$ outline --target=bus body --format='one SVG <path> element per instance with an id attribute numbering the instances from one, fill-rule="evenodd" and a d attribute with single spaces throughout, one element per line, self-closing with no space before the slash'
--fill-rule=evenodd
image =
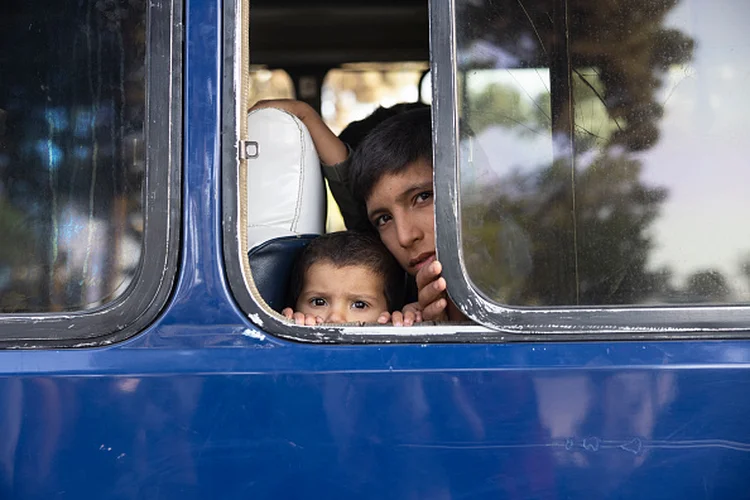
<path id="1" fill-rule="evenodd" d="M 54 343 L 55 332 L 77 328 L 74 316 L 29 339 L 7 341 L 0 352 L 0 497 L 5 499 L 406 498 L 454 499 L 463 498 L 564 499 L 581 498 L 750 498 L 750 429 L 745 421 L 750 412 L 750 345 L 739 329 L 731 335 L 700 336 L 709 326 L 696 321 L 694 331 L 653 337 L 639 332 L 619 341 L 595 336 L 499 338 L 464 327 L 451 334 L 451 326 L 422 326 L 412 339 L 315 342 L 272 333 L 267 319 L 243 308 L 230 284 L 227 269 L 223 178 L 227 161 L 222 142 L 227 107 L 227 4 L 212 0 L 175 1 L 174 34 L 151 43 L 174 44 L 179 75 L 150 85 L 174 86 L 168 96 L 179 101 L 178 112 L 150 117 L 171 120 L 176 138 L 174 176 L 168 180 L 179 203 L 165 209 L 179 236 L 170 250 L 175 256 L 162 308 L 133 334 L 103 342 L 80 340 Z M 20 333 L 41 318 L 32 313 L 5 321 L 5 331 Z M 167 141 L 149 147 L 171 148 Z M 430 338 L 447 331 L 452 337 Z"/>

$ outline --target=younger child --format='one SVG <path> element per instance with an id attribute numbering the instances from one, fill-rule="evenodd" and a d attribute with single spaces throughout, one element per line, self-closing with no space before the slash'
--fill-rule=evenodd
<path id="1" fill-rule="evenodd" d="M 404 273 L 392 256 L 374 235 L 350 231 L 325 234 L 313 240 L 302 252 L 293 269 L 290 287 L 291 307 L 285 308 L 281 314 L 301 325 L 313 326 L 322 323 L 383 323 L 388 321 L 390 311 L 398 310 L 403 305 Z"/>

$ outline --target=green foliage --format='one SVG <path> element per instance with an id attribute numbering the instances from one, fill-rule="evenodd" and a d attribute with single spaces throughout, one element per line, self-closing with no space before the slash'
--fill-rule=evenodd
<path id="1" fill-rule="evenodd" d="M 716 270 L 705 270 L 692 274 L 687 281 L 687 291 L 688 297 L 701 300 L 708 300 L 714 302 L 722 302 L 726 300 L 730 292 L 730 288 L 724 275 L 720 272 Z"/>
<path id="2" fill-rule="evenodd" d="M 486 200 L 465 207 L 462 211 L 464 246 L 468 271 L 477 286 L 494 299 L 508 303 L 527 305 L 599 304 L 620 304 L 639 303 L 666 286 L 664 274 L 646 271 L 646 262 L 652 243 L 648 230 L 667 194 L 664 189 L 644 185 L 640 180 L 640 164 L 626 156 L 612 157 L 602 154 L 589 167 L 577 171 L 574 212 L 570 172 L 561 162 L 528 174 L 518 173 L 493 186 L 494 193 L 488 204 Z"/>
<path id="3" fill-rule="evenodd" d="M 678 0 L 569 0 L 567 26 L 563 28 L 550 0 L 494 1 L 465 2 L 459 10 L 458 46 L 464 75 L 493 71 L 504 77 L 465 95 L 464 125 L 476 135 L 493 126 L 509 129 L 520 137 L 530 134 L 570 137 L 575 145 L 574 157 L 558 159 L 533 171 L 516 172 L 480 185 L 462 185 L 462 230 L 465 261 L 472 280 L 485 294 L 503 303 L 526 305 L 615 304 L 643 303 L 671 293 L 670 270 L 647 271 L 647 262 L 653 245 L 649 230 L 668 194 L 665 188 L 646 185 L 641 179 L 641 164 L 631 153 L 651 148 L 658 140 L 663 107 L 656 98 L 668 68 L 691 61 L 695 42 L 678 30 L 664 27 L 665 19 Z M 516 68 L 550 68 L 549 91 L 532 96 L 519 80 L 513 85 L 499 83 Z M 695 275 L 688 287 L 705 297 L 719 297 L 727 293 L 714 273 Z M 562 84 L 568 77 L 570 96 L 563 93 L 568 87 Z M 501 54 L 505 63 L 497 64 L 496 55 Z"/>
<path id="4" fill-rule="evenodd" d="M 693 58 L 694 41 L 680 31 L 662 26 L 668 14 L 678 0 L 569 0 L 567 28 L 555 23 L 554 3 L 547 0 L 505 1 L 495 0 L 465 3 L 458 10 L 459 26 L 458 41 L 459 50 L 471 55 L 481 45 L 483 54 L 503 54 L 507 61 L 516 61 L 516 67 L 545 68 L 559 68 L 558 62 L 569 53 L 573 73 L 589 67 L 595 74 L 595 94 L 609 118 L 618 125 L 609 141 L 633 151 L 644 150 L 654 145 L 659 138 L 658 122 L 663 113 L 663 106 L 655 98 L 662 84 L 665 71 L 672 65 L 685 64 Z M 504 99 L 505 89 L 494 89 L 479 97 L 483 105 L 476 104 L 477 110 L 486 114 L 487 118 L 479 118 L 470 125 L 477 132 L 490 123 L 507 125 L 507 116 L 515 116 L 499 110 L 513 108 L 513 100 Z M 467 72 L 489 67 L 497 67 L 490 55 L 487 59 L 475 56 L 466 58 L 460 69 Z M 569 47 L 562 43 L 564 31 L 569 33 Z M 573 88 L 574 103 L 579 106 L 577 91 Z M 563 118 L 558 125 L 564 128 L 568 125 Z M 593 79 L 581 78 L 582 83 Z M 566 78 L 565 74 L 555 78 Z"/>

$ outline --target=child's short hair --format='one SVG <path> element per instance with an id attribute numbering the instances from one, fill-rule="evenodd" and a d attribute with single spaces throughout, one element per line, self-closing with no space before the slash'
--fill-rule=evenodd
<path id="1" fill-rule="evenodd" d="M 350 146 L 352 150 L 356 150 L 361 142 L 367 137 L 367 135 L 381 123 L 390 118 L 397 115 L 419 109 L 430 109 L 430 105 L 419 102 L 399 103 L 387 108 L 379 107 L 372 113 L 364 119 L 352 122 L 339 134 L 339 139 Z"/>
<path id="2" fill-rule="evenodd" d="M 354 196 L 364 203 L 372 193 L 374 187 L 384 175 L 401 173 L 407 165 L 421 159 L 426 160 L 432 166 L 432 141 L 430 108 L 424 108 L 401 113 L 382 122 L 360 143 L 352 158 L 350 177 Z"/>
<path id="3" fill-rule="evenodd" d="M 377 236 L 367 233 L 352 231 L 342 231 L 323 235 L 311 241 L 302 251 L 296 261 L 291 274 L 290 291 L 290 307 L 294 308 L 301 293 L 304 283 L 305 274 L 312 265 L 321 262 L 330 263 L 337 267 L 362 266 L 384 279 L 384 293 L 389 311 L 400 310 L 403 306 L 405 283 L 405 276 L 404 272 L 395 259 L 385 247 Z"/>

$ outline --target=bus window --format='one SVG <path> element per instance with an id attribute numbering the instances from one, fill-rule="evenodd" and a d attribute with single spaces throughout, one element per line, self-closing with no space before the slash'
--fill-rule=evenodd
<path id="1" fill-rule="evenodd" d="M 166 6 L 148 11 L 146 3 L 122 1 L 107 2 L 85 1 L 73 5 L 34 1 L 14 1 L 5 4 L 0 29 L 0 215 L 0 338 L 4 339 L 3 326 L 18 313 L 43 315 L 27 328 L 15 328 L 12 336 L 34 335 L 34 326 L 60 321 L 59 313 L 81 313 L 123 305 L 134 294 L 148 303 L 162 286 L 158 282 L 169 269 L 166 242 L 170 241 L 165 221 L 172 197 L 168 195 L 170 159 L 169 125 L 153 124 L 149 129 L 149 115 L 159 107 L 163 123 L 168 123 L 174 106 L 169 97 L 172 86 L 170 67 L 147 64 L 150 47 L 146 41 L 160 29 L 170 36 L 172 27 Z M 61 327 L 62 336 L 102 335 L 127 325 L 126 316 L 107 323 L 107 314 L 100 314 L 93 331 L 87 331 L 85 313 L 74 331 Z M 149 141 L 157 137 L 165 140 L 159 152 L 147 153 Z M 149 94 L 147 82 L 153 76 L 164 85 Z M 130 311 L 136 318 L 145 311 Z"/>
<path id="2" fill-rule="evenodd" d="M 391 2 L 370 4 L 354 2 L 332 5 L 256 2 L 246 11 L 244 5 L 236 4 L 225 15 L 230 27 L 249 25 L 249 32 L 238 31 L 225 49 L 227 54 L 247 53 L 252 64 L 286 69 L 298 88 L 297 98 L 318 110 L 333 133 L 338 134 L 350 123 L 367 117 L 380 106 L 419 102 L 419 83 L 428 69 L 429 51 L 428 0 L 406 0 L 397 4 Z M 276 266 L 273 273 L 265 273 L 264 258 L 275 259 L 305 238 L 296 224 L 302 212 L 318 214 L 318 207 L 298 208 L 276 219 L 290 222 L 286 241 L 283 237 L 259 238 L 259 213 L 268 214 L 270 203 L 276 208 L 284 206 L 281 196 L 320 174 L 320 169 L 311 175 L 285 177 L 274 185 L 261 179 L 264 164 L 276 175 L 288 165 L 270 152 L 283 150 L 303 158 L 309 149 L 307 145 L 283 148 L 274 142 L 288 136 L 293 143 L 299 138 L 304 142 L 305 133 L 294 134 L 294 129 L 268 135 L 265 129 L 287 120 L 254 110 L 249 116 L 234 108 L 225 112 L 223 137 L 225 222 L 225 256 L 227 272 L 234 296 L 250 318 L 262 322 L 265 329 L 275 333 L 289 332 L 292 337 L 309 335 L 280 318 L 272 290 L 283 286 L 293 259 Z M 253 85 L 248 77 L 238 83 L 236 68 L 244 59 L 224 71 L 224 102 L 248 110 L 254 102 L 242 102 L 245 94 L 253 101 L 253 92 L 242 93 Z M 333 199 L 328 195 L 329 218 L 323 228 L 309 231 L 315 234 L 343 229 L 341 217 L 337 216 Z M 299 207 L 305 207 L 308 197 L 301 196 Z M 258 137 L 273 144 L 257 144 Z M 269 275 L 277 281 L 269 285 Z M 319 89 L 310 88 L 319 82 Z"/>
<path id="3" fill-rule="evenodd" d="M 750 210 L 750 179 L 744 159 L 750 152 L 742 131 L 750 111 L 742 76 L 750 72 L 748 36 L 743 27 L 750 19 L 750 6 L 738 0 L 719 10 L 695 0 L 675 4 L 651 1 L 603 16 L 604 3 L 593 2 L 583 10 L 556 9 L 556 2 L 538 2 L 528 9 L 513 1 L 497 0 L 481 3 L 459 0 L 455 7 L 455 54 L 451 60 L 447 44 L 436 64 L 456 62 L 450 77 L 441 78 L 436 94 L 452 109 L 439 118 L 447 133 L 437 143 L 456 150 L 438 154 L 438 212 L 459 214 L 456 220 L 438 220 L 438 235 L 443 255 L 460 255 L 448 281 L 462 289 L 467 304 L 475 298 L 485 306 L 465 311 L 484 322 L 507 325 L 514 307 L 555 307 L 606 306 L 596 319 L 583 313 L 552 313 L 543 320 L 546 325 L 573 323 L 576 328 L 613 328 L 622 322 L 645 328 L 669 319 L 670 327 L 726 310 L 747 317 L 750 298 L 750 237 L 743 222 Z M 674 316 L 652 317 L 632 309 L 609 306 L 673 306 L 653 311 L 674 311 Z M 700 304 L 736 304 L 730 309 L 713 309 Z M 439 209 L 440 203 L 455 204 L 457 211 Z M 441 190 L 441 170 L 448 180 Z"/>

